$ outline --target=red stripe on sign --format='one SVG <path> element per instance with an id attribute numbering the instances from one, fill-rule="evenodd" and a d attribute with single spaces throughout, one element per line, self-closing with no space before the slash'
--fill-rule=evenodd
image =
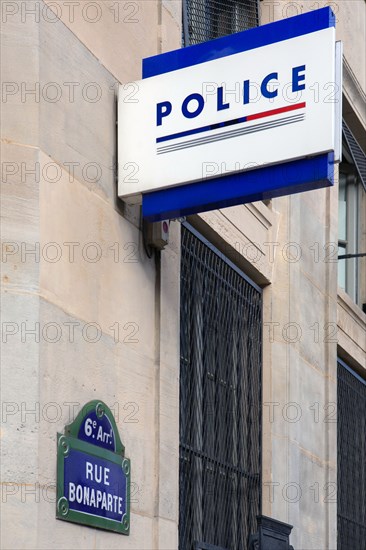
<path id="1" fill-rule="evenodd" d="M 247 116 L 246 119 L 248 121 L 266 117 L 278 114 L 295 110 L 301 109 L 306 107 L 306 102 L 305 102 L 285 107 L 275 109 Z"/>

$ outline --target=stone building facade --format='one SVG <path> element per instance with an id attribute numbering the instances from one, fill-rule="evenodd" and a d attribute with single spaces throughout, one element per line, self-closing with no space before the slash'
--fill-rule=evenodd
<path id="1" fill-rule="evenodd" d="M 1 0 L 2 51 L 1 56 L 2 95 L 1 308 L 2 336 L 2 426 L 2 491 L 1 536 L 3 548 L 123 548 L 127 550 L 178 549 L 179 529 L 179 412 L 181 219 L 170 222 L 169 244 L 163 251 L 149 254 L 144 246 L 140 208 L 122 203 L 116 194 L 117 142 L 116 118 L 118 85 L 140 79 L 142 58 L 182 47 L 182 4 L 181 0 L 101 1 Z M 337 549 L 337 481 L 337 427 L 331 406 L 337 404 L 337 356 L 366 380 L 366 315 L 361 306 L 366 302 L 366 258 L 357 259 L 357 300 L 337 284 L 338 255 L 338 184 L 330 188 L 190 216 L 187 222 L 262 289 L 262 513 L 292 525 L 291 544 L 298 550 Z M 131 532 L 127 537 L 55 519 L 56 436 L 88 400 L 100 398 L 114 411 L 120 434 L 132 463 Z M 366 102 L 365 44 L 366 34 L 366 4 L 364 0 L 331 2 L 337 18 L 337 38 L 344 43 L 343 117 L 365 155 Z M 260 1 L 260 24 L 292 16 L 327 3 Z M 359 253 L 366 252 L 366 200 L 363 188 L 359 193 Z"/>

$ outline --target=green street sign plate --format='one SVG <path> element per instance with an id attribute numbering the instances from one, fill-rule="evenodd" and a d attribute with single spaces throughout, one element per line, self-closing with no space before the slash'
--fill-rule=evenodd
<path id="1" fill-rule="evenodd" d="M 57 434 L 57 499 L 56 518 L 128 535 L 130 526 L 130 475 L 131 469 L 130 460 L 124 457 L 124 450 L 112 412 L 103 402 L 95 400 L 86 404 L 73 423 L 65 427 L 65 435 Z"/>

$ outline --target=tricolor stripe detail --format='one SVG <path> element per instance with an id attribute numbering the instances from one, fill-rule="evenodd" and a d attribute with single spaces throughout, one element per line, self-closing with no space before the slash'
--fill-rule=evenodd
<path id="1" fill-rule="evenodd" d="M 220 123 L 213 124 L 181 132 L 160 137 L 156 139 L 156 143 L 160 143 L 196 134 L 202 133 L 235 125 L 250 121 L 277 115 L 278 114 L 284 113 L 304 108 L 306 107 L 306 102 L 302 102 L 297 104 L 275 109 L 270 110 L 239 118 L 230 120 Z"/>
<path id="2" fill-rule="evenodd" d="M 179 150 L 180 150 L 224 140 L 233 138 L 248 134 L 254 133 L 302 121 L 305 117 L 304 113 L 299 115 L 295 115 L 283 118 L 277 121 L 268 122 L 238 129 L 232 131 L 219 133 L 213 136 L 191 140 L 182 143 L 161 147 L 157 149 L 157 155 Z"/>
<path id="3" fill-rule="evenodd" d="M 305 117 L 305 113 L 282 118 L 282 119 L 244 127 L 226 132 L 209 136 L 186 141 L 182 143 L 174 144 L 160 147 L 156 150 L 158 155 L 202 145 L 214 142 L 233 138 L 270 129 L 302 121 Z"/>

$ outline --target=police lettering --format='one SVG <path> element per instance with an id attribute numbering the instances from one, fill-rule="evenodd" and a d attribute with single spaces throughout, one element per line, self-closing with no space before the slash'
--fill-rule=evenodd
<path id="1" fill-rule="evenodd" d="M 181 112 L 185 118 L 190 119 L 196 118 L 201 114 L 205 107 L 206 99 L 199 93 L 190 93 L 183 101 L 180 108 Z M 260 91 L 262 96 L 267 99 L 272 99 L 278 96 L 278 85 L 278 72 L 273 72 L 266 75 L 262 80 L 260 87 Z M 291 71 L 291 91 L 295 93 L 305 89 L 305 65 L 293 67 Z M 163 122 L 175 109 L 170 101 L 164 101 L 156 104 L 156 122 L 157 126 L 161 126 Z M 216 88 L 216 110 L 219 111 L 225 110 L 230 108 L 230 102 L 224 102 L 224 91 L 223 86 Z M 242 98 L 244 106 L 251 102 L 250 92 L 251 80 L 244 80 Z"/>

